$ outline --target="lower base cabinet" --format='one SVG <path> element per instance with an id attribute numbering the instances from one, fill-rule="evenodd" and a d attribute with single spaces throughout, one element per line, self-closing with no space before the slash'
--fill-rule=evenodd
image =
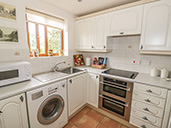
<path id="1" fill-rule="evenodd" d="M 87 76 L 87 94 L 88 104 L 89 104 L 97 108 L 98 108 L 98 104 L 99 98 L 98 99 L 99 95 L 99 75 L 88 73 Z"/>
<path id="2" fill-rule="evenodd" d="M 0 128 L 28 128 L 28 124 L 27 113 L 26 106 L 25 95 L 23 94 L 21 94 L 16 96 L 3 100 L 0 101 Z"/>
<path id="3" fill-rule="evenodd" d="M 70 116 L 78 110 L 84 105 L 86 104 L 86 92 L 87 94 L 86 89 L 86 74 L 81 74 L 83 75 L 80 75 L 73 77 L 69 79 L 68 80 L 68 110 L 69 114 L 68 112 L 69 116 Z"/>

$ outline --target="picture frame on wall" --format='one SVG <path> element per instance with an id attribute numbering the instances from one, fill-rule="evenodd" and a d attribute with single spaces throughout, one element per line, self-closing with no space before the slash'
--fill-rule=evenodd
<path id="1" fill-rule="evenodd" d="M 18 37 L 18 30 L 14 28 L 0 27 L 0 43 L 10 43 L 8 42 L 14 43 L 18 43 L 19 42 Z"/>
<path id="2" fill-rule="evenodd" d="M 0 2 L 0 18 L 8 19 L 16 21 L 16 7 L 15 7 L 11 5 Z"/>

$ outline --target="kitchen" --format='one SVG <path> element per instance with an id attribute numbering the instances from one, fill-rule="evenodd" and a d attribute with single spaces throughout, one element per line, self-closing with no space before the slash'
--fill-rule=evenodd
<path id="1" fill-rule="evenodd" d="M 42 0 L 29 0 L 19 1 L 1 0 L 0 4 L 7 8 L 15 8 L 10 14 L 10 18 L 4 17 L 0 14 L 0 22 L 3 32 L 9 28 L 8 31 L 18 31 L 18 38 L 13 39 L 13 41 L 2 41 L 0 36 L 0 127 L 5 128 L 63 128 L 75 128 L 85 127 L 94 128 L 99 127 L 112 128 L 134 128 L 138 127 L 143 128 L 171 128 L 171 104 L 170 100 L 171 90 L 170 74 L 171 68 L 171 34 L 171 27 L 170 23 L 171 9 L 171 4 L 170 0 L 139 0 L 141 1 L 132 0 L 112 1 L 99 3 L 96 1 L 90 1 L 84 0 L 80 1 L 74 0 L 70 2 L 66 1 Z M 52 46 L 47 43 L 49 40 L 45 38 L 47 44 L 41 45 L 44 41 L 39 37 L 48 33 L 51 30 L 55 31 L 60 35 L 59 44 L 60 49 L 47 49 Z M 104 69 L 97 69 L 90 66 L 93 62 L 94 58 L 107 58 L 107 63 L 101 64 L 100 68 L 106 66 Z M 84 61 L 83 66 L 72 67 L 75 65 L 73 55 L 79 55 Z M 97 115 L 104 118 L 96 120 Z M 30 36 L 33 32 L 37 39 Z M 40 42 L 35 46 L 32 42 Z M 47 21 L 41 20 L 42 16 Z M 1 11 L 0 13 L 7 13 L 5 11 Z M 33 19 L 38 16 L 38 20 Z M 97 113 L 92 117 L 92 113 Z M 41 29 L 43 25 L 45 29 Z M 55 29 L 51 29 L 53 25 Z M 44 50 L 41 49 L 44 45 Z"/>

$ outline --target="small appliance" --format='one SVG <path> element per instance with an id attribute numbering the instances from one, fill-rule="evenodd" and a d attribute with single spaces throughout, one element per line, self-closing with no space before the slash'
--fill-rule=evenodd
<path id="1" fill-rule="evenodd" d="M 4 63 L 0 63 L 0 88 L 1 86 L 5 86 L 7 85 L 16 83 L 24 81 L 29 80 L 32 78 L 31 67 L 30 63 L 28 62 L 23 61 L 21 62 L 14 62 Z"/>

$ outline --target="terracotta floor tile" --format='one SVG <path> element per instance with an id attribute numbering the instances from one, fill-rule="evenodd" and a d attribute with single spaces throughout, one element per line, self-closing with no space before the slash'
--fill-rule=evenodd
<path id="1" fill-rule="evenodd" d="M 105 116 L 100 113 L 96 111 L 92 110 L 90 110 L 86 115 L 99 122 L 104 118 L 104 117 Z"/>
<path id="2" fill-rule="evenodd" d="M 63 127 L 66 128 L 72 128 L 73 127 L 73 123 L 72 125 L 69 121 L 68 124 Z"/>
<path id="3" fill-rule="evenodd" d="M 96 128 L 96 127 L 98 124 L 99 123 L 95 120 L 94 120 L 86 115 L 85 114 L 83 118 L 82 118 L 75 124 L 77 128 Z"/>
<path id="4" fill-rule="evenodd" d="M 80 112 L 78 113 L 73 117 L 68 121 L 74 124 L 80 120 L 85 114 L 80 111 Z"/>
<path id="5" fill-rule="evenodd" d="M 107 117 L 104 117 L 102 121 L 101 120 L 101 124 L 108 128 L 120 128 L 121 126 L 121 124 Z"/>
<path id="6" fill-rule="evenodd" d="M 108 128 L 104 126 L 105 125 L 100 124 L 95 128 Z"/>
<path id="7" fill-rule="evenodd" d="M 85 114 L 91 110 L 91 108 L 90 108 L 86 106 L 87 107 L 85 107 L 80 111 L 83 112 Z"/>
<path id="8" fill-rule="evenodd" d="M 70 128 L 77 128 L 75 125 Z"/>
<path id="9" fill-rule="evenodd" d="M 123 125 L 122 124 L 121 128 L 129 128 L 127 127 Z"/>

